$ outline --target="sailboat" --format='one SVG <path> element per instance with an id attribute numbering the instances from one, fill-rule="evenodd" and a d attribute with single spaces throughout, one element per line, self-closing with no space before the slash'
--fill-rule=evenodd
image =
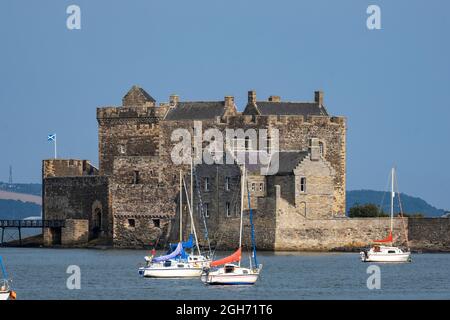
<path id="1" fill-rule="evenodd" d="M 411 253 L 409 250 L 409 248 L 405 251 L 400 248 L 393 245 L 393 223 L 394 201 L 395 193 L 394 188 L 395 170 L 396 169 L 392 168 L 391 173 L 391 197 L 390 220 L 390 229 L 389 234 L 386 238 L 379 240 L 373 240 L 374 244 L 369 250 L 365 250 L 360 253 L 361 260 L 364 262 L 411 262 Z M 386 244 L 390 244 L 390 246 L 384 245 Z"/>
<path id="2" fill-rule="evenodd" d="M 189 278 L 200 277 L 204 268 L 209 267 L 211 260 L 201 254 L 192 213 L 192 207 L 188 197 L 186 185 L 182 175 L 182 171 L 180 169 L 180 240 L 176 246 L 171 245 L 171 252 L 165 255 L 157 257 L 145 257 L 146 262 L 146 266 L 140 267 L 138 271 L 140 275 L 144 277 L 161 278 Z M 183 229 L 182 208 L 182 200 L 183 186 L 186 193 L 186 197 L 190 215 L 192 231 L 195 237 L 196 247 L 198 251 L 198 255 L 189 254 L 184 250 L 193 248 L 193 239 L 191 234 L 188 241 L 183 242 L 182 227 Z"/>
<path id="3" fill-rule="evenodd" d="M 252 211 L 250 203 L 250 195 L 248 187 L 247 189 L 248 201 L 250 215 L 249 213 L 251 228 L 252 252 L 254 264 L 252 267 L 252 259 L 250 259 L 250 267 L 248 268 L 241 267 L 242 247 L 243 216 L 243 212 L 245 177 L 245 163 L 242 169 L 241 184 L 241 197 L 240 220 L 240 229 L 239 246 L 237 250 L 231 255 L 222 259 L 211 262 L 211 267 L 219 267 L 214 269 L 206 268 L 201 277 L 202 282 L 209 285 L 251 285 L 255 284 L 259 277 L 262 268 L 262 264 L 258 264 L 256 254 L 256 247 L 254 235 L 254 227 L 252 217 Z"/>
<path id="4" fill-rule="evenodd" d="M 16 294 L 11 288 L 11 281 L 8 277 L 6 270 L 3 264 L 2 258 L 0 255 L 0 265 L 2 272 L 2 277 L 4 278 L 0 278 L 0 300 L 6 300 L 10 299 L 13 300 L 16 298 Z"/>

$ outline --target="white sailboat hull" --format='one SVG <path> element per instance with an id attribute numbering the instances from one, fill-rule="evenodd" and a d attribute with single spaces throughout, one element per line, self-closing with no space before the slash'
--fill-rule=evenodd
<path id="1" fill-rule="evenodd" d="M 381 246 L 375 251 L 373 247 L 368 251 L 364 251 L 360 253 L 361 259 L 364 262 L 385 262 L 402 263 L 411 261 L 411 253 L 402 251 L 400 248 L 394 247 L 389 247 Z"/>
<path id="2" fill-rule="evenodd" d="M 210 285 L 251 285 L 255 284 L 258 279 L 259 275 L 260 274 L 255 274 L 251 275 L 208 275 L 202 276 L 202 281 Z"/>
<path id="3" fill-rule="evenodd" d="M 233 268 L 233 270 L 229 272 L 226 271 L 227 266 L 217 269 L 218 270 L 203 273 L 201 279 L 205 284 L 214 285 L 251 285 L 255 284 L 259 277 L 260 271 L 262 267 L 261 264 L 258 269 L 241 268 L 237 266 L 231 265 Z"/>
<path id="4" fill-rule="evenodd" d="M 203 269 L 201 268 L 167 268 L 163 267 L 161 268 L 147 267 L 143 267 L 139 269 L 139 274 L 144 277 L 155 278 L 197 278 L 201 276 Z"/>
<path id="5" fill-rule="evenodd" d="M 10 292 L 8 291 L 6 292 L 0 292 L 0 301 L 7 300 L 8 300 L 10 296 Z"/>

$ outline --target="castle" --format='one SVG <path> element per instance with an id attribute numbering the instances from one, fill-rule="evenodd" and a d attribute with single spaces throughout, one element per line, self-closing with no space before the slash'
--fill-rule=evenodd
<path id="1" fill-rule="evenodd" d="M 140 247 L 176 241 L 179 227 L 179 176 L 182 169 L 186 183 L 190 184 L 190 165 L 174 164 L 170 156 L 175 144 L 170 137 L 174 130 L 184 128 L 196 136 L 195 124 L 200 122 L 203 130 L 214 128 L 222 132 L 228 129 L 257 129 L 278 130 L 278 148 L 279 170 L 273 174 L 264 174 L 249 166 L 246 188 L 250 192 L 256 230 L 258 247 L 262 249 L 291 249 L 284 240 L 291 235 L 282 228 L 292 228 L 316 221 L 336 220 L 345 217 L 346 149 L 346 121 L 344 117 L 330 115 L 324 104 L 324 92 L 316 91 L 312 102 L 288 102 L 275 95 L 265 100 L 258 100 L 255 91 L 248 91 L 248 101 L 244 111 L 239 112 L 231 95 L 219 101 L 183 101 L 176 95 L 170 96 L 169 101 L 157 104 L 154 98 L 140 87 L 133 86 L 123 98 L 121 106 L 97 108 L 99 152 L 99 169 L 86 160 L 68 159 L 51 159 L 43 161 L 43 215 L 45 219 L 66 219 L 65 229 L 44 229 L 44 240 L 47 245 L 60 244 L 79 244 L 98 239 L 118 247 Z M 240 170 L 238 164 L 196 164 L 192 206 L 198 232 L 202 241 L 202 216 L 205 220 L 211 241 L 221 248 L 235 248 L 238 234 L 240 205 Z M 185 193 L 184 198 L 184 234 L 189 233 L 190 225 Z M 245 200 L 243 209 L 246 213 L 249 208 Z"/>

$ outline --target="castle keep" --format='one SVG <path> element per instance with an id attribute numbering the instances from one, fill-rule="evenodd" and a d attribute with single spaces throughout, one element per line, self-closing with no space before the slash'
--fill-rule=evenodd
<path id="1" fill-rule="evenodd" d="M 73 159 L 52 159 L 43 161 L 43 213 L 45 219 L 66 219 L 66 227 L 61 229 L 44 229 L 45 244 L 79 245 L 95 239 L 119 247 L 142 247 L 157 243 L 161 245 L 177 240 L 179 224 L 179 173 L 181 169 L 187 184 L 190 183 L 190 165 L 175 165 L 170 157 L 175 144 L 171 138 L 173 130 L 183 128 L 196 135 L 195 123 L 201 122 L 202 131 L 213 128 L 223 132 L 227 129 L 256 129 L 279 130 L 278 171 L 273 174 L 262 174 L 258 168 L 249 166 L 246 188 L 250 192 L 256 230 L 257 246 L 261 249 L 289 250 L 301 248 L 294 231 L 315 223 L 331 225 L 345 219 L 346 147 L 346 122 L 344 117 L 331 116 L 325 106 L 323 92 L 315 92 L 313 100 L 308 102 L 288 102 L 275 95 L 263 100 L 257 99 L 256 92 L 249 90 L 247 104 L 241 113 L 230 95 L 219 101 L 184 101 L 175 95 L 171 95 L 168 102 L 157 103 L 151 95 L 135 85 L 123 98 L 120 106 L 97 108 L 99 152 L 99 168 L 95 168 L 89 161 Z M 196 228 L 203 242 L 202 211 L 205 218 L 211 240 L 220 248 L 235 248 L 238 235 L 240 204 L 240 167 L 236 164 L 196 164 L 193 191 L 193 211 Z M 184 206 L 184 235 L 191 229 L 186 200 Z M 244 210 L 245 218 L 249 208 L 245 200 Z"/>

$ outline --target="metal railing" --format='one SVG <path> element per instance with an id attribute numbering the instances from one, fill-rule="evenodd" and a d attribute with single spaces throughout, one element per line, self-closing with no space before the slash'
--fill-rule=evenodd
<path id="1" fill-rule="evenodd" d="M 41 220 L 35 219 L 37 220 L 0 220 L 0 228 L 14 227 L 19 228 L 47 228 L 64 227 L 65 225 L 65 220 Z"/>

